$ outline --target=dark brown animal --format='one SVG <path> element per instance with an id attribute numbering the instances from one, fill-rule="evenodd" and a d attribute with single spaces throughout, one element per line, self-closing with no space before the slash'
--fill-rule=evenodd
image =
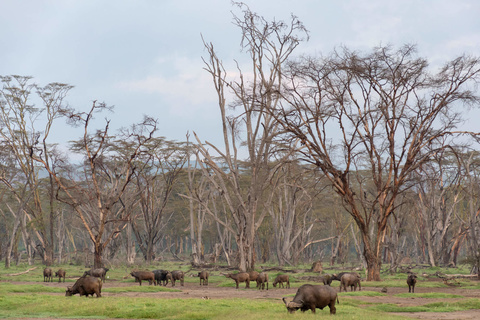
<path id="1" fill-rule="evenodd" d="M 326 274 L 322 276 L 322 281 L 324 285 L 326 285 L 330 286 L 333 280 L 331 275 L 327 274 Z"/>
<path id="2" fill-rule="evenodd" d="M 66 292 L 66 296 L 70 296 L 74 295 L 78 293 L 81 296 L 87 296 L 91 294 L 92 298 L 95 293 L 97 298 L 101 297 L 102 280 L 96 277 L 89 276 L 85 276 L 78 279 L 73 286 L 67 288 Z"/>
<path id="3" fill-rule="evenodd" d="M 154 284 L 157 285 L 163 284 L 165 287 L 168 283 L 169 279 L 171 279 L 171 276 L 169 271 L 165 270 L 154 270 L 153 272 L 155 277 L 155 281 Z"/>
<path id="4" fill-rule="evenodd" d="M 278 283 L 280 289 L 280 287 L 284 288 L 285 287 L 283 283 L 285 282 L 286 284 L 286 288 L 290 288 L 289 277 L 288 275 L 282 274 L 283 275 L 278 275 L 275 279 L 273 283 L 273 286 L 276 287 Z"/>
<path id="5" fill-rule="evenodd" d="M 91 269 L 87 271 L 85 271 L 83 275 L 84 277 L 88 275 L 99 278 L 105 283 L 106 274 L 109 270 L 108 268 L 102 267 L 101 268 Z"/>
<path id="6" fill-rule="evenodd" d="M 144 280 L 149 281 L 149 283 L 151 286 L 153 282 L 154 284 L 155 279 L 155 276 L 153 272 L 149 271 L 133 271 L 130 273 L 135 279 L 135 281 L 140 283 L 140 287 L 142 285 L 142 281 Z"/>
<path id="7" fill-rule="evenodd" d="M 268 274 L 264 272 L 261 272 L 256 279 L 257 284 L 257 288 L 263 290 L 265 289 L 265 285 L 266 283 L 266 288 L 268 291 Z"/>
<path id="8" fill-rule="evenodd" d="M 230 278 L 234 280 L 236 284 L 236 289 L 240 288 L 239 287 L 239 283 L 245 282 L 246 284 L 245 288 L 250 288 L 250 284 L 249 286 L 250 281 L 249 274 L 245 272 L 241 272 L 236 274 L 232 274 L 230 273 L 225 275 L 226 278 Z"/>
<path id="9" fill-rule="evenodd" d="M 287 303 L 285 297 L 282 299 L 284 302 L 289 313 L 293 313 L 299 309 L 303 312 L 310 309 L 312 313 L 316 313 L 316 308 L 323 310 L 324 307 L 329 306 L 330 314 L 336 314 L 335 302 L 339 303 L 338 297 L 336 291 L 332 288 L 330 286 L 326 286 L 305 284 L 298 288 L 297 292 L 295 296 L 291 302 Z"/>
<path id="10" fill-rule="evenodd" d="M 417 280 L 417 276 L 413 274 L 409 274 L 407 278 L 407 282 L 409 289 L 409 293 L 414 293 L 415 283 L 416 285 Z"/>
<path id="11" fill-rule="evenodd" d="M 172 287 L 175 286 L 175 283 L 178 279 L 180 282 L 182 287 L 183 285 L 184 287 L 184 272 L 180 270 L 176 270 L 171 272 L 170 275 L 166 275 L 168 276 L 172 283 Z"/>
<path id="12" fill-rule="evenodd" d="M 198 273 L 198 275 L 200 282 L 200 284 L 201 286 L 203 281 L 203 285 L 208 285 L 208 281 L 209 275 L 208 271 L 202 271 Z"/>
<path id="13" fill-rule="evenodd" d="M 354 273 L 345 273 L 341 278 L 340 288 L 340 292 L 342 291 L 342 287 L 343 287 L 345 292 L 347 292 L 347 287 L 351 287 L 351 291 L 356 291 L 357 285 L 359 286 L 359 291 L 361 291 L 361 285 L 360 280 L 361 280 L 359 275 Z"/>
<path id="14" fill-rule="evenodd" d="M 44 282 L 51 282 L 52 280 L 52 270 L 50 268 L 46 268 L 43 270 Z"/>
<path id="15" fill-rule="evenodd" d="M 259 274 L 259 272 L 255 271 L 252 271 L 248 272 L 249 276 L 249 280 L 253 282 L 254 281 L 256 281 Z"/>
<path id="16" fill-rule="evenodd" d="M 62 269 L 60 269 L 56 272 L 55 273 L 55 277 L 58 277 L 59 279 L 58 283 L 59 281 L 60 283 L 62 278 L 63 278 L 63 282 L 65 282 L 66 271 Z"/>
<path id="17" fill-rule="evenodd" d="M 345 274 L 354 274 L 361 278 L 359 274 L 356 272 L 343 272 L 336 274 L 332 274 L 331 277 L 332 282 L 334 280 L 341 281 L 341 277 Z"/>

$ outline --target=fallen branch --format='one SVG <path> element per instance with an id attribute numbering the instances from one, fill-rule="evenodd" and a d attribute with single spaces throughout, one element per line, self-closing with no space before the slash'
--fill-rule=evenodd
<path id="1" fill-rule="evenodd" d="M 23 272 L 12 274 L 5 274 L 5 276 L 15 276 L 28 273 L 29 272 L 36 269 L 38 267 L 34 267 L 32 268 L 31 268 Z"/>

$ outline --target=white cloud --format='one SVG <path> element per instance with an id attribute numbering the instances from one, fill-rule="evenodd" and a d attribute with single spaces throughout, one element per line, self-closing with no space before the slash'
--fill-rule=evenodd
<path id="1" fill-rule="evenodd" d="M 170 65 L 169 68 L 173 68 L 173 72 L 169 74 L 151 74 L 141 79 L 125 81 L 120 82 L 116 86 L 121 89 L 136 93 L 142 93 L 158 95 L 169 105 L 169 110 L 170 114 L 183 115 L 191 113 L 193 109 L 203 108 L 205 104 L 214 104 L 217 98 L 213 86 L 211 78 L 207 72 L 202 69 L 201 61 L 197 62 L 187 58 L 171 58 L 159 57 L 156 62 L 163 65 Z"/>

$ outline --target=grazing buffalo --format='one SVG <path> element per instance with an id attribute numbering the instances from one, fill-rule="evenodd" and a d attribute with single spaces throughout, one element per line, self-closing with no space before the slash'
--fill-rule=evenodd
<path id="1" fill-rule="evenodd" d="M 415 283 L 416 285 L 417 280 L 417 276 L 413 274 L 409 274 L 407 279 L 407 283 L 409 288 L 409 293 L 414 293 Z"/>
<path id="2" fill-rule="evenodd" d="M 287 303 L 285 297 L 282 299 L 284 302 L 289 313 L 293 313 L 299 309 L 303 312 L 310 309 L 314 313 L 316 312 L 316 308 L 323 310 L 324 307 L 329 306 L 330 314 L 336 314 L 335 302 L 339 303 L 337 294 L 335 290 L 329 286 L 326 286 L 305 284 L 298 288 L 297 292 L 295 296 L 291 302 Z"/>
<path id="3" fill-rule="evenodd" d="M 155 281 L 155 276 L 153 272 L 149 271 L 133 271 L 130 273 L 135 279 L 135 281 L 140 283 L 140 287 L 142 285 L 142 281 L 144 280 L 148 281 L 151 286 Z"/>
<path id="4" fill-rule="evenodd" d="M 46 268 L 43 270 L 44 282 L 51 282 L 52 280 L 52 269 L 48 268 Z"/>
<path id="5" fill-rule="evenodd" d="M 226 278 L 230 278 L 234 280 L 236 284 L 236 289 L 240 288 L 239 287 L 239 283 L 245 282 L 246 284 L 245 288 L 250 288 L 250 284 L 249 286 L 250 281 L 249 274 L 245 272 L 241 272 L 236 274 L 232 274 L 230 273 L 225 275 Z"/>
<path id="6" fill-rule="evenodd" d="M 58 277 L 59 279 L 58 283 L 59 281 L 60 283 L 62 278 L 63 278 L 63 282 L 65 282 L 66 272 L 65 270 L 61 269 L 60 269 L 56 272 L 55 273 L 55 277 Z"/>
<path id="7" fill-rule="evenodd" d="M 340 288 L 340 293 L 342 290 L 342 286 L 345 292 L 347 291 L 347 287 L 351 287 L 351 291 L 356 291 L 357 285 L 359 286 L 359 291 L 361 291 L 361 285 L 360 280 L 361 280 L 358 274 L 352 273 L 346 273 L 342 275 L 341 279 Z"/>
<path id="8" fill-rule="evenodd" d="M 106 274 L 109 270 L 108 268 L 102 267 L 101 268 L 91 269 L 87 271 L 84 272 L 83 276 L 91 275 L 89 276 L 91 276 L 100 278 L 105 284 L 105 280 Z"/>
<path id="9" fill-rule="evenodd" d="M 73 286 L 67 288 L 66 292 L 66 296 L 70 296 L 74 295 L 78 293 L 81 296 L 87 296 L 91 294 L 92 298 L 95 293 L 97 298 L 101 297 L 102 280 L 96 277 L 88 276 L 82 277 L 77 280 Z"/>
<path id="10" fill-rule="evenodd" d="M 179 282 L 180 280 L 181 286 L 184 286 L 184 272 L 180 270 L 175 270 L 177 271 L 172 271 L 168 276 L 172 283 L 172 287 L 175 286 L 175 282 L 178 280 Z"/>
<path id="11" fill-rule="evenodd" d="M 276 287 L 278 283 L 280 289 L 281 286 L 282 288 L 285 287 L 283 283 L 285 282 L 286 284 L 286 288 L 290 288 L 289 277 L 288 275 L 282 274 L 283 275 L 278 275 L 275 279 L 273 283 L 273 286 Z"/>
<path id="12" fill-rule="evenodd" d="M 198 275 L 200 282 L 200 284 L 201 286 L 203 281 L 203 285 L 208 285 L 208 281 L 209 275 L 208 271 L 202 271 L 198 273 Z"/>
<path id="13" fill-rule="evenodd" d="M 268 274 L 264 272 L 261 272 L 256 279 L 257 284 L 257 288 L 263 290 L 265 289 L 265 285 L 266 283 L 266 288 L 268 291 Z"/>
<path id="14" fill-rule="evenodd" d="M 165 287 L 168 283 L 169 278 L 171 278 L 170 272 L 166 270 L 155 270 L 153 271 L 155 278 L 155 285 L 159 285 L 163 284 Z"/>

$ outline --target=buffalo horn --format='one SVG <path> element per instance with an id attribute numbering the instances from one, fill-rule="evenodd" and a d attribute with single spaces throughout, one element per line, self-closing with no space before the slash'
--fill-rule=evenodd
<path id="1" fill-rule="evenodd" d="M 301 308 L 302 306 L 302 304 L 297 303 L 293 301 L 292 301 L 287 304 L 287 308 Z"/>

